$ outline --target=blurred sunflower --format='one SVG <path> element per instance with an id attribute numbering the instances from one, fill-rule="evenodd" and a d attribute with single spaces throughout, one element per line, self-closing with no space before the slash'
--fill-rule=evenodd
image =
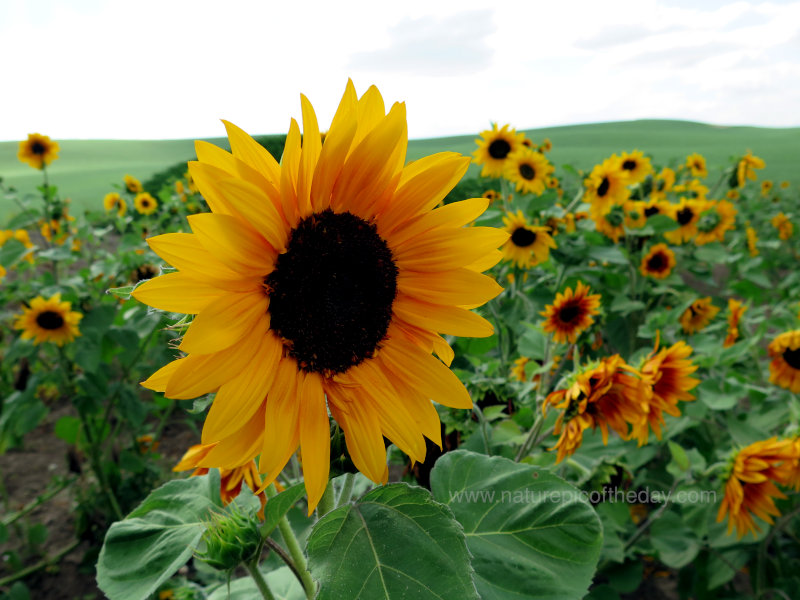
<path id="1" fill-rule="evenodd" d="M 692 334 L 705 328 L 721 309 L 713 305 L 710 296 L 696 300 L 684 311 L 679 320 L 684 332 L 688 334 Z"/>
<path id="2" fill-rule="evenodd" d="M 771 358 L 769 382 L 789 390 L 794 393 L 800 393 L 800 329 L 781 333 L 769 344 L 768 349 Z"/>
<path id="3" fill-rule="evenodd" d="M 543 154 L 526 148 L 522 148 L 509 154 L 506 161 L 505 176 L 510 182 L 514 183 L 518 192 L 540 195 L 544 192 L 548 177 L 555 169 Z"/>
<path id="4" fill-rule="evenodd" d="M 750 531 L 755 539 L 760 529 L 752 517 L 756 516 L 769 524 L 773 524 L 773 517 L 781 516 L 774 502 L 775 498 L 787 498 L 776 486 L 776 483 L 786 485 L 791 477 L 793 462 L 797 457 L 797 451 L 791 440 L 778 440 L 774 437 L 767 440 L 755 442 L 733 454 L 730 473 L 725 486 L 725 493 L 717 515 L 717 522 L 721 522 L 728 515 L 728 535 L 735 527 L 739 540 Z"/>
<path id="5" fill-rule="evenodd" d="M 153 196 L 146 192 L 143 192 L 136 195 L 134 199 L 134 206 L 138 213 L 145 215 L 149 215 L 155 212 L 158 207 L 158 202 Z"/>
<path id="6" fill-rule="evenodd" d="M 590 215 L 595 224 L 596 230 L 612 240 L 616 244 L 619 240 L 619 238 L 625 236 L 625 226 L 626 216 L 625 206 L 627 202 L 614 202 L 608 204 L 602 203 L 596 203 L 591 205 L 590 210 Z"/>
<path id="7" fill-rule="evenodd" d="M 504 125 L 500 130 L 494 122 L 491 129 L 481 132 L 481 138 L 475 140 L 478 147 L 473 153 L 473 162 L 482 166 L 481 177 L 502 177 L 506 169 L 508 156 L 523 147 L 524 133 L 517 133 L 515 129 L 509 129 L 510 125 Z"/>
<path id="8" fill-rule="evenodd" d="M 540 314 L 546 318 L 543 327 L 544 333 L 553 333 L 553 338 L 556 343 L 575 343 L 578 335 L 590 327 L 594 322 L 593 316 L 599 313 L 601 295 L 597 294 L 590 294 L 590 287 L 578 281 L 574 292 L 569 286 L 562 292 L 557 293 L 553 305 L 547 305 Z"/>
<path id="9" fill-rule="evenodd" d="M 778 231 L 779 239 L 783 240 L 787 240 L 792 236 L 794 228 L 793 224 L 783 212 L 781 212 L 774 216 L 770 221 L 773 227 Z"/>
<path id="10" fill-rule="evenodd" d="M 622 167 L 619 157 L 613 155 L 594 167 L 588 178 L 584 180 L 585 191 L 584 196 L 584 201 L 599 209 L 609 206 L 613 203 L 622 203 L 629 198 L 630 193 L 627 187 L 629 181 L 627 172 Z"/>
<path id="11" fill-rule="evenodd" d="M 741 196 L 741 195 L 738 189 L 729 189 L 726 193 L 726 198 L 730 200 L 739 200 Z"/>
<path id="12" fill-rule="evenodd" d="M 653 216 L 661 214 L 667 215 L 669 216 L 671 212 L 669 202 L 655 198 L 651 195 L 650 199 L 644 202 L 643 210 L 644 216 L 648 219 Z"/>
<path id="13" fill-rule="evenodd" d="M 741 158 L 737 165 L 736 174 L 739 188 L 745 184 L 747 180 L 756 180 L 757 176 L 754 169 L 763 169 L 765 166 L 765 160 L 753 155 L 749 149 L 745 156 Z"/>
<path id="14" fill-rule="evenodd" d="M 654 171 L 651 163 L 650 158 L 644 156 L 643 152 L 635 150 L 631 152 L 623 152 L 619 158 L 622 170 L 626 172 L 629 179 L 629 183 L 634 184 L 642 181 Z"/>
<path id="15" fill-rule="evenodd" d="M 790 186 L 790 182 L 785 180 L 780 182 L 780 188 L 783 189 L 788 189 Z"/>
<path id="16" fill-rule="evenodd" d="M 58 143 L 53 141 L 47 136 L 41 135 L 37 133 L 28 134 L 28 139 L 19 143 L 18 157 L 19 161 L 29 164 L 32 168 L 41 169 L 58 158 L 59 147 Z"/>
<path id="17" fill-rule="evenodd" d="M 3 279 L 7 274 L 7 272 L 5 268 L 1 265 L 0 266 L 0 281 L 4 280 Z"/>
<path id="18" fill-rule="evenodd" d="M 490 205 L 495 201 L 500 198 L 501 198 L 501 194 L 495 190 L 490 189 L 485 191 L 482 195 L 483 199 L 484 198 L 490 201 Z"/>
<path id="19" fill-rule="evenodd" d="M 726 200 L 719 201 L 709 201 L 704 212 L 700 216 L 697 222 L 697 233 L 694 239 L 695 244 L 699 246 L 707 244 L 714 241 L 724 242 L 725 232 L 735 228 L 735 218 L 738 212 L 731 203 Z"/>
<path id="20" fill-rule="evenodd" d="M 625 213 L 625 228 L 630 229 L 638 229 L 645 226 L 647 219 L 645 212 L 644 213 L 646 202 L 637 200 L 630 200 L 625 202 L 623 206 Z"/>
<path id="21" fill-rule="evenodd" d="M 511 378 L 517 381 L 522 382 L 526 381 L 527 377 L 525 372 L 527 364 L 530 362 L 530 358 L 523 356 L 521 356 L 514 361 L 514 365 L 511 369 Z"/>
<path id="22" fill-rule="evenodd" d="M 650 201 L 661 201 L 666 200 L 666 193 L 672 191 L 675 184 L 676 178 L 676 174 L 674 170 L 668 167 L 665 167 L 654 177 L 652 189 L 650 193 Z"/>
<path id="23" fill-rule="evenodd" d="M 769 195 L 773 188 L 773 182 L 769 180 L 765 180 L 761 182 L 761 195 L 765 197 Z"/>
<path id="24" fill-rule="evenodd" d="M 673 244 L 679 245 L 691 241 L 697 233 L 697 225 L 701 215 L 708 205 L 707 201 L 697 200 L 693 199 L 681 198 L 678 204 L 669 205 L 670 215 L 679 225 L 677 229 L 663 233 L 666 240 Z"/>
<path id="25" fill-rule="evenodd" d="M 759 252 L 757 246 L 758 238 L 756 230 L 749 226 L 746 229 L 747 244 L 750 256 L 754 257 L 758 256 Z"/>
<path id="26" fill-rule="evenodd" d="M 489 200 L 478 198 L 434 208 L 466 173 L 470 159 L 448 151 L 405 164 L 407 145 L 406 105 L 396 102 L 387 114 L 379 91 L 373 86 L 359 99 L 350 80 L 322 145 L 314 108 L 301 95 L 304 135 L 292 119 L 281 164 L 242 130 L 225 121 L 233 154 L 205 142 L 196 142 L 198 161 L 190 163 L 191 175 L 213 212 L 188 216 L 193 233 L 166 234 L 148 240 L 154 251 L 179 270 L 141 284 L 132 295 L 161 310 L 196 314 L 178 348 L 189 355 L 166 365 L 142 384 L 171 398 L 186 399 L 217 392 L 202 430 L 202 444 L 216 444 L 197 466 L 234 469 L 258 457 L 264 486 L 271 484 L 300 445 L 310 513 L 314 511 L 328 483 L 330 456 L 329 411 L 344 432 L 347 448 L 357 468 L 376 483 L 388 481 L 384 435 L 417 463 L 426 458 L 425 436 L 441 447 L 440 421 L 431 400 L 457 409 L 473 406 L 466 388 L 448 368 L 454 351 L 439 334 L 488 338 L 494 332 L 490 322 L 464 308 L 482 305 L 502 290 L 493 279 L 481 274 L 503 256 L 496 249 L 509 235 L 495 228 L 465 226 L 486 210 Z"/>
<path id="27" fill-rule="evenodd" d="M 660 243 L 651 247 L 640 263 L 640 272 L 643 276 L 658 279 L 664 279 L 669 276 L 676 264 L 675 254 L 666 244 Z"/>
<path id="28" fill-rule="evenodd" d="M 723 347 L 729 347 L 733 345 L 739 337 L 739 322 L 744 313 L 748 308 L 748 306 L 742 304 L 740 301 L 733 298 L 729 298 L 728 303 L 728 314 L 727 318 L 728 322 L 728 328 L 725 340 L 724 339 Z"/>
<path id="29" fill-rule="evenodd" d="M 127 205 L 126 203 L 119 193 L 113 192 L 105 195 L 103 202 L 103 205 L 106 212 L 110 212 L 116 210 L 119 217 L 124 216 L 127 210 Z"/>
<path id="30" fill-rule="evenodd" d="M 78 328 L 78 324 L 82 318 L 82 314 L 71 310 L 71 302 L 61 301 L 61 295 L 58 293 L 46 299 L 39 295 L 31 301 L 28 307 L 23 307 L 23 313 L 17 316 L 14 324 L 14 328 L 22 331 L 21 339 L 33 339 L 35 345 L 45 342 L 52 341 L 60 347 L 81 335 Z"/>
<path id="31" fill-rule="evenodd" d="M 692 177 L 699 177 L 703 178 L 707 176 L 708 172 L 706 166 L 706 161 L 704 157 L 698 153 L 693 153 L 688 155 L 685 163 L 686 167 L 690 170 Z"/>
<path id="32" fill-rule="evenodd" d="M 124 181 L 127 191 L 135 194 L 143 192 L 143 187 L 140 181 L 131 175 L 127 174 L 124 177 Z"/>
<path id="33" fill-rule="evenodd" d="M 686 197 L 690 199 L 705 200 L 709 192 L 709 188 L 703 184 L 697 179 L 693 179 L 685 183 L 673 186 L 673 190 L 677 193 L 683 193 Z"/>
<path id="34" fill-rule="evenodd" d="M 548 261 L 550 248 L 558 248 L 549 232 L 549 228 L 545 226 L 531 226 L 520 210 L 516 213 L 509 213 L 502 219 L 509 237 L 502 249 L 504 259 L 509 261 L 521 268 L 527 268 Z"/>

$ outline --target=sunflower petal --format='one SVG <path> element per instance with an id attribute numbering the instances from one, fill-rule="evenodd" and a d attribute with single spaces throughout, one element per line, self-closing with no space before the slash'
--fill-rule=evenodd
<path id="1" fill-rule="evenodd" d="M 230 293 L 211 302 L 194 319 L 188 329 L 179 347 L 184 352 L 198 354 L 210 354 L 224 349 L 239 341 L 249 332 L 257 328 L 266 329 L 269 322 L 268 308 L 269 302 L 265 294 L 249 293 Z"/>
<path id="2" fill-rule="evenodd" d="M 226 290 L 218 288 L 208 283 L 198 280 L 180 272 L 176 272 L 162 275 L 139 284 L 131 295 L 141 302 L 160 310 L 188 314 L 198 314 L 211 303 L 227 294 Z"/>
<path id="3" fill-rule="evenodd" d="M 416 300 L 399 292 L 392 307 L 393 312 L 400 318 L 409 323 L 414 323 L 435 332 L 466 337 L 488 337 L 494 334 L 494 329 L 492 324 L 482 317 L 461 307 L 438 305 Z"/>
<path id="4" fill-rule="evenodd" d="M 242 227 L 238 218 L 227 215 L 206 213 L 190 215 L 187 219 L 193 231 L 203 246 L 213 255 L 230 268 L 245 275 L 266 275 L 272 270 L 275 254 L 274 250 L 265 239 L 250 229 Z"/>
<path id="5" fill-rule="evenodd" d="M 317 374 L 311 373 L 304 376 L 299 390 L 300 412 L 300 440 L 304 478 L 309 504 L 309 515 L 313 512 L 325 491 L 328 481 L 330 461 L 330 424 L 321 379 Z"/>

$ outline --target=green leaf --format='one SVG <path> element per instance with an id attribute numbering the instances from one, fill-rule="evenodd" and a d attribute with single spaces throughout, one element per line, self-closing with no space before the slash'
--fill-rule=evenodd
<path id="1" fill-rule="evenodd" d="M 448 505 L 464 528 L 475 571 L 475 581 L 481 598 L 489 600 L 558 599 L 582 598 L 586 593 L 596 567 L 602 544 L 602 529 L 598 516 L 581 492 L 553 474 L 529 465 L 519 464 L 501 457 L 490 457 L 461 450 L 447 453 L 438 460 L 431 474 L 431 486 L 435 498 Z"/>
<path id="2" fill-rule="evenodd" d="M 700 544 L 695 534 L 682 520 L 676 513 L 666 512 L 651 525 L 650 533 L 652 546 L 659 554 L 659 558 L 665 565 L 677 569 L 685 566 L 694 560 L 700 549 Z"/>
<path id="3" fill-rule="evenodd" d="M 267 536 L 276 528 L 279 522 L 291 508 L 305 493 L 305 486 L 302 482 L 290 487 L 269 500 L 265 507 L 265 520 L 261 528 L 262 535 Z"/>
<path id="4" fill-rule="evenodd" d="M 81 425 L 80 421 L 77 417 L 65 416 L 59 419 L 56 423 L 54 429 L 56 436 L 69 444 L 74 444 L 77 440 Z"/>
<path id="5" fill-rule="evenodd" d="M 268 573 L 263 574 L 275 600 L 305 600 L 306 596 L 302 586 L 288 567 L 282 567 Z M 208 596 L 208 600 L 252 600 L 261 596 L 252 577 L 245 577 L 231 581 L 229 590 L 226 584 L 220 585 Z"/>
<path id="6" fill-rule="evenodd" d="M 621 314 L 622 315 L 626 315 L 637 310 L 641 310 L 645 308 L 645 304 L 641 301 L 629 299 L 624 293 L 616 297 L 610 306 L 610 310 Z"/>
<path id="7" fill-rule="evenodd" d="M 653 229 L 654 233 L 662 233 L 676 229 L 679 223 L 666 215 L 656 214 L 658 215 L 653 215 L 647 219 L 647 226 Z"/>
<path id="8" fill-rule="evenodd" d="M 689 469 L 690 465 L 688 457 L 684 449 L 679 445 L 671 441 L 668 441 L 668 446 L 674 462 L 682 471 L 686 471 Z"/>
<path id="9" fill-rule="evenodd" d="M 327 514 L 316 523 L 307 542 L 310 572 L 322 585 L 316 600 L 351 598 L 367 598 L 371 600 L 447 598 L 478 599 L 471 577 L 472 571 L 463 532 L 448 509 L 434 500 L 427 490 L 402 484 L 391 484 L 373 490 L 352 505 L 341 507 Z"/>
<path id="10" fill-rule="evenodd" d="M 112 600 L 141 600 L 153 592 L 190 558 L 206 528 L 210 513 L 220 507 L 218 474 L 171 481 L 153 491 L 139 506 L 123 520 L 113 524 L 107 533 L 97 564 L 97 581 L 100 588 Z"/>

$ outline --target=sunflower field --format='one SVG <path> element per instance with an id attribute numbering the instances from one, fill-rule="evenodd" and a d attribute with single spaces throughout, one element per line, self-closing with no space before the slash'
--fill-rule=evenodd
<path id="1" fill-rule="evenodd" d="M 795 599 L 800 585 L 800 291 L 797 182 L 764 180 L 765 161 L 746 148 L 732 148 L 729 162 L 711 165 L 694 147 L 660 165 L 645 148 L 623 148 L 595 164 L 554 164 L 549 157 L 554 144 L 496 124 L 478 135 L 471 157 L 445 150 L 409 162 L 405 104 L 386 104 L 375 86 L 360 95 L 349 81 L 330 125 L 323 128 L 306 96 L 277 151 L 225 120 L 228 147 L 196 142 L 196 160 L 164 172 L 156 187 L 123 172 L 93 208 L 76 214 L 47 169 L 60 153 L 59 143 L 37 133 L 20 142 L 18 159 L 42 174 L 36 190 L 0 184 L 6 215 L 0 233 L 0 464 L 2 479 L 0 599 L 108 597 L 113 600 L 336 599 Z"/>

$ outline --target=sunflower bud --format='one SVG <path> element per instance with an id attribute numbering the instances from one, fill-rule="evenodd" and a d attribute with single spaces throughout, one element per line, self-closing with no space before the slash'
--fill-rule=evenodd
<path id="1" fill-rule="evenodd" d="M 261 537 L 259 532 L 257 520 L 246 515 L 233 503 L 225 513 L 214 513 L 207 529 L 203 536 L 206 548 L 204 552 L 197 553 L 197 557 L 216 569 L 222 571 L 229 571 L 244 563 L 248 563 L 256 559 L 261 546 Z"/>

